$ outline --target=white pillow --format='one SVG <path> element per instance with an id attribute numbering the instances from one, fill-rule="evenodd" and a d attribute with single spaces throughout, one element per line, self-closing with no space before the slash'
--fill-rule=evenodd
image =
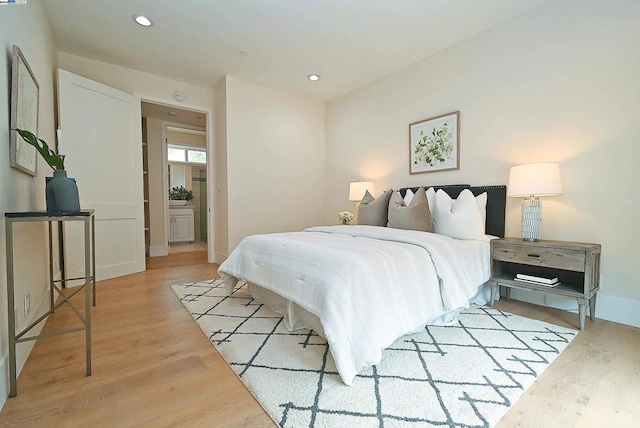
<path id="1" fill-rule="evenodd" d="M 406 206 L 409 206 L 413 198 L 414 194 L 412 190 L 408 188 L 404 197 L 404 201 Z"/>
<path id="2" fill-rule="evenodd" d="M 484 225 L 478 203 L 472 192 L 465 188 L 454 201 L 444 190 L 438 190 L 434 195 L 435 209 L 431 209 L 435 232 L 447 236 L 458 239 L 477 239 L 484 236 Z M 486 193 L 483 198 L 486 207 Z"/>
<path id="3" fill-rule="evenodd" d="M 486 219 L 486 210 L 487 198 L 487 194 L 488 193 L 484 192 L 483 193 L 475 197 L 478 209 L 480 211 L 482 222 L 483 234 L 485 233 Z"/>
<path id="4" fill-rule="evenodd" d="M 483 193 L 475 197 L 477 205 L 481 215 L 483 228 L 483 231 L 486 225 L 486 214 L 487 194 L 488 193 L 484 192 Z M 432 215 L 433 219 L 433 214 L 435 210 L 435 197 L 436 193 L 431 186 L 426 192 L 427 198 Z"/>
<path id="5" fill-rule="evenodd" d="M 431 212 L 433 213 L 435 209 L 435 197 L 436 193 L 433 187 L 430 187 L 426 192 L 428 202 Z M 433 218 L 433 214 L 432 214 L 432 218 Z"/>

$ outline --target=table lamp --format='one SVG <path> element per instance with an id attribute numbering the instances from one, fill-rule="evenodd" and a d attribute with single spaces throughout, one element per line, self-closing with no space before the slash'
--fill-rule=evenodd
<path id="1" fill-rule="evenodd" d="M 550 196 L 562 194 L 562 188 L 558 163 L 535 163 L 515 166 L 510 169 L 508 185 L 507 196 L 512 197 L 524 197 L 522 205 L 522 236 L 524 240 L 535 241 L 541 238 L 542 222 L 542 208 L 539 196 Z"/>

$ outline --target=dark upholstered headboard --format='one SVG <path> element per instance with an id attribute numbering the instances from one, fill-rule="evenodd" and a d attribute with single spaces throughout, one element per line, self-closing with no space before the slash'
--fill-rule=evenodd
<path id="1" fill-rule="evenodd" d="M 433 187 L 436 191 L 441 189 L 453 198 L 457 198 L 459 194 L 463 189 L 468 188 L 476 196 L 484 192 L 487 192 L 487 200 L 485 232 L 490 235 L 501 237 L 505 237 L 505 219 L 506 197 L 506 186 L 502 185 L 496 186 L 472 186 L 463 184 L 461 185 L 452 185 L 432 186 L 424 185 L 425 188 Z M 411 189 L 415 194 L 419 187 L 411 187 L 398 189 L 404 198 L 407 189 Z"/>

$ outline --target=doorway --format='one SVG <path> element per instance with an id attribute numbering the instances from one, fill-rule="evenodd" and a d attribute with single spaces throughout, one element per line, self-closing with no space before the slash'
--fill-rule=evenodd
<path id="1" fill-rule="evenodd" d="M 192 110 L 147 100 L 143 100 L 141 104 L 143 131 L 143 148 L 145 177 L 145 232 L 147 255 L 151 257 L 164 256 L 178 252 L 206 251 L 210 260 L 212 253 L 208 247 L 211 235 L 210 225 L 211 199 L 209 195 L 210 180 L 212 176 L 209 172 L 212 165 L 209 153 L 209 135 L 207 115 L 211 112 Z M 171 189 L 179 187 L 189 194 L 188 198 L 182 197 L 169 200 Z M 182 153 L 182 158 L 175 157 Z"/>

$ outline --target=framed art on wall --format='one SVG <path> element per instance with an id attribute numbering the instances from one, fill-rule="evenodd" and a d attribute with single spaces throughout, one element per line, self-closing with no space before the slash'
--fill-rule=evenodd
<path id="1" fill-rule="evenodd" d="M 425 173 L 459 169 L 459 111 L 454 112 L 413 123 L 409 125 L 410 163 L 410 174 Z"/>
<path id="2" fill-rule="evenodd" d="M 12 75 L 11 98 L 11 111 L 10 166 L 33 176 L 37 175 L 37 152 L 35 147 L 22 140 L 13 129 L 25 129 L 38 136 L 39 86 L 32 71 L 18 46 L 14 45 L 12 53 Z"/>

